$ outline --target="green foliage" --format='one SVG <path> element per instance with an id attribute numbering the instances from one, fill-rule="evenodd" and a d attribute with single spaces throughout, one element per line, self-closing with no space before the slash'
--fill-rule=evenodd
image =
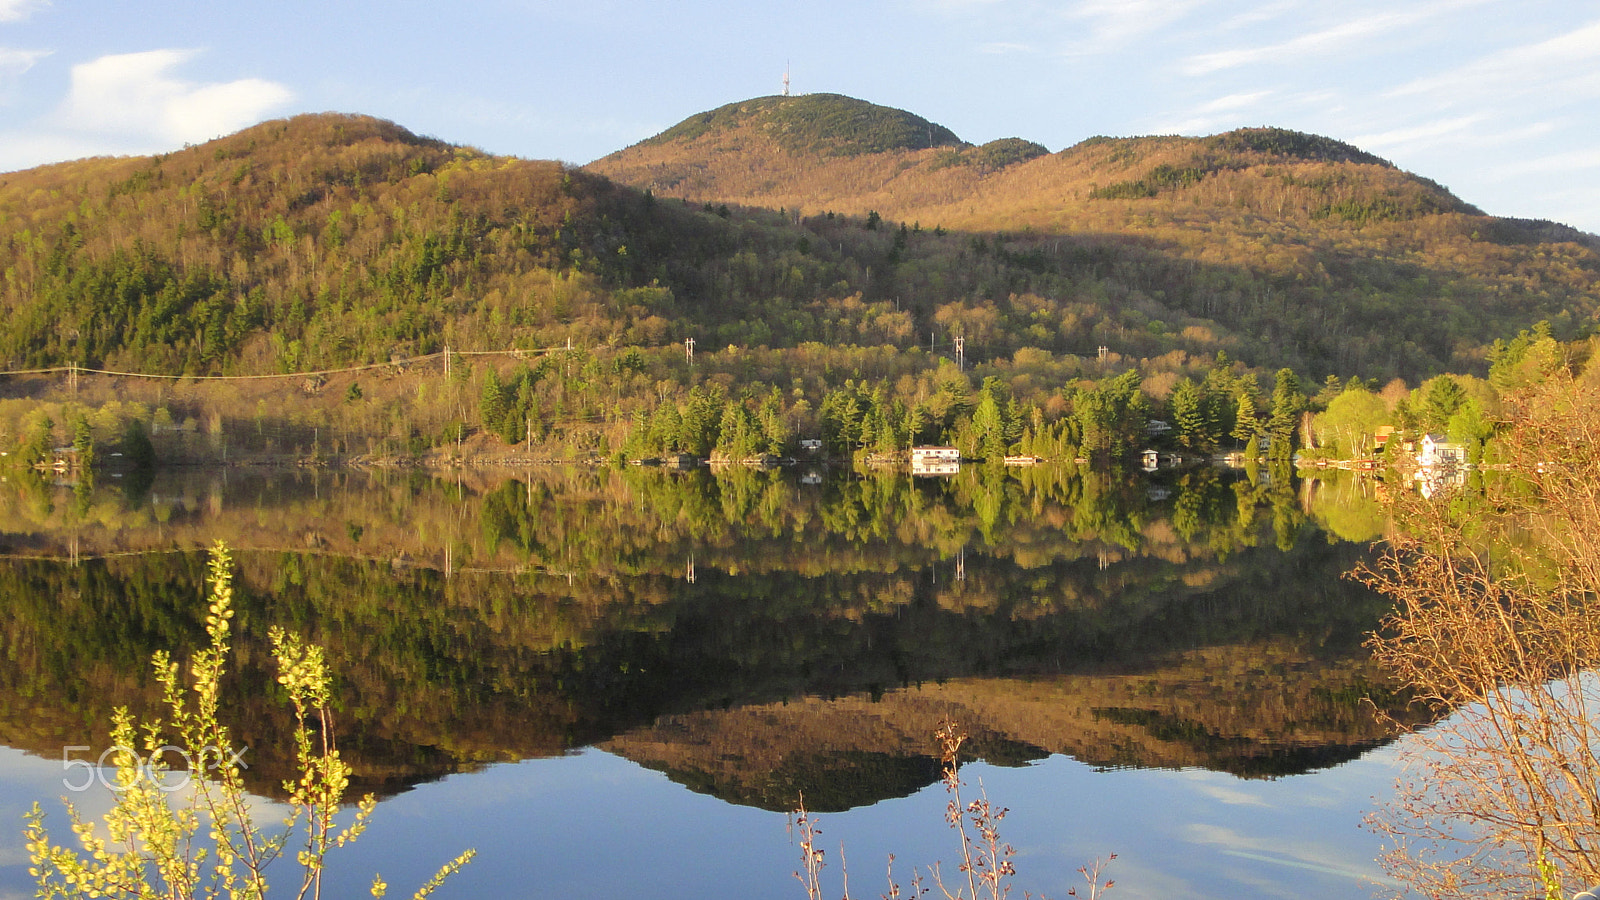
<path id="1" fill-rule="evenodd" d="M 972 152 L 975 161 L 981 166 L 992 169 L 1000 169 L 1017 163 L 1031 160 L 1049 154 L 1048 149 L 1041 144 L 1019 138 L 1002 138 L 981 145 Z"/>
<path id="2" fill-rule="evenodd" d="M 1299 379 L 1291 369 L 1281 369 L 1276 374 L 1270 416 L 1267 425 L 1267 432 L 1271 439 L 1270 454 L 1273 459 L 1287 460 L 1294 453 L 1300 415 L 1306 409 L 1306 399 L 1300 388 Z"/>
<path id="3" fill-rule="evenodd" d="M 1304 160 L 1335 162 L 1346 162 L 1389 167 L 1390 163 L 1349 144 L 1325 137 L 1280 128 L 1261 127 L 1239 129 L 1205 139 L 1205 143 L 1214 149 L 1232 153 L 1258 153 Z"/>
<path id="4" fill-rule="evenodd" d="M 1553 338 L 1550 323 L 1542 320 L 1530 330 L 1523 330 L 1511 341 L 1496 339 L 1489 352 L 1490 367 L 1489 382 L 1502 391 L 1536 386 L 1555 374 L 1565 362 L 1566 352 Z"/>
<path id="5" fill-rule="evenodd" d="M 1131 199 L 1152 198 L 1164 191 L 1176 190 L 1200 182 L 1208 173 L 1200 168 L 1192 167 L 1177 168 L 1166 164 L 1158 164 L 1144 177 L 1137 180 L 1119 182 L 1091 190 L 1089 196 L 1093 199 Z"/>
<path id="6" fill-rule="evenodd" d="M 1382 399 L 1361 387 L 1353 387 L 1342 392 L 1329 403 L 1327 409 L 1315 418 L 1314 425 L 1322 444 L 1331 449 L 1336 458 L 1360 458 L 1372 452 L 1378 427 L 1394 423 L 1394 417 Z"/>
<path id="7" fill-rule="evenodd" d="M 1048 149 L 1040 144 L 1018 138 L 1001 138 L 976 147 L 941 150 L 929 165 L 930 172 L 954 166 L 976 166 L 983 170 L 992 171 L 1048 155 Z"/>
<path id="8" fill-rule="evenodd" d="M 1418 426 L 1424 432 L 1444 431 L 1451 419 L 1467 400 L 1467 393 L 1457 380 L 1450 376 L 1440 376 L 1430 380 L 1420 389 L 1422 394 L 1420 407 L 1417 411 L 1419 415 Z"/>
<path id="9" fill-rule="evenodd" d="M 1312 211 L 1312 218 L 1334 217 L 1359 225 L 1375 222 L 1410 220 L 1454 210 L 1455 204 L 1446 203 L 1434 195 L 1426 193 L 1418 193 L 1407 196 L 1385 196 L 1362 198 L 1350 198 L 1331 203 Z"/>
<path id="10" fill-rule="evenodd" d="M 120 450 L 129 464 L 137 469 L 150 469 L 156 464 L 156 453 L 147 428 L 142 420 L 132 417 L 125 423 L 120 442 Z"/>

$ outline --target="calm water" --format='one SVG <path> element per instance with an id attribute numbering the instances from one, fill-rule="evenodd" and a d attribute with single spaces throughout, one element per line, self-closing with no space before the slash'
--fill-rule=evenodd
<path id="1" fill-rule="evenodd" d="M 210 473 L 75 490 L 25 482 L 0 483 L 1 742 L 0 813 L 17 825 L 0 843 L 0 891 L 30 896 L 19 818 L 30 802 L 63 794 L 62 746 L 102 747 L 111 707 L 150 701 L 149 653 L 196 646 L 205 543 L 223 537 L 236 549 L 242 651 L 257 660 L 267 626 L 283 623 L 325 645 L 340 676 L 340 744 L 366 789 L 383 795 L 375 827 L 334 867 L 346 894 L 362 893 L 374 870 L 407 893 L 459 849 L 477 847 L 480 857 L 442 896 L 803 897 L 785 814 L 801 793 L 822 816 L 831 894 L 838 895 L 842 841 L 854 895 L 877 896 L 891 852 L 902 884 L 914 868 L 956 858 L 931 731 L 947 715 L 971 732 L 968 779 L 1011 810 L 1003 834 L 1017 849 L 1017 890 L 1059 897 L 1082 882 L 1076 867 L 1115 852 L 1113 897 L 1368 896 L 1379 844 L 1359 822 L 1391 788 L 1397 754 L 1360 700 L 1399 710 L 1359 646 L 1384 605 L 1341 575 L 1359 560 L 1382 523 L 1355 483 L 1314 485 L 1207 470 L 1150 478 L 1055 470 L 970 472 L 940 480 L 811 473 L 471 472 L 450 479 L 406 473 Z M 281 712 L 259 700 L 271 675 L 246 661 L 229 702 L 263 794 L 283 776 Z"/>

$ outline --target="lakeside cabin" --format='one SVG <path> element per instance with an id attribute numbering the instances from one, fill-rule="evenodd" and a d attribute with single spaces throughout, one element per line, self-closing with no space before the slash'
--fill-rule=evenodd
<path id="1" fill-rule="evenodd" d="M 911 449 L 911 470 L 913 475 L 950 475 L 959 472 L 961 456 L 959 448 L 947 446 L 919 446 Z"/>
<path id="2" fill-rule="evenodd" d="M 1463 443 L 1446 441 L 1444 435 L 1428 434 L 1423 437 L 1416 457 L 1418 466 L 1426 468 L 1451 468 L 1465 465 L 1467 461 L 1466 447 Z"/>

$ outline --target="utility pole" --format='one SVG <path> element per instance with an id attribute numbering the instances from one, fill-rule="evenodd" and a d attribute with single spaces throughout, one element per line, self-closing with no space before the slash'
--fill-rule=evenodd
<path id="1" fill-rule="evenodd" d="M 954 338 L 954 344 L 956 359 L 958 366 L 958 371 L 964 372 L 964 336 L 958 336 Z"/>
<path id="2" fill-rule="evenodd" d="M 688 364 L 692 366 L 694 354 L 695 339 L 690 337 L 685 340 L 686 357 Z"/>

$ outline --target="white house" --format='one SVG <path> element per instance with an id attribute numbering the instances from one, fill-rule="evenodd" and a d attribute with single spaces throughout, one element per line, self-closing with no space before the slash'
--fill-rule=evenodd
<path id="1" fill-rule="evenodd" d="M 1423 437 L 1417 456 L 1418 466 L 1434 468 L 1445 468 L 1463 465 L 1467 462 L 1466 446 L 1462 443 L 1446 441 L 1443 435 L 1428 434 Z"/>
<path id="2" fill-rule="evenodd" d="M 952 475 L 959 472 L 961 455 L 958 448 L 943 446 L 923 446 L 911 448 L 911 470 L 914 475 Z"/>

